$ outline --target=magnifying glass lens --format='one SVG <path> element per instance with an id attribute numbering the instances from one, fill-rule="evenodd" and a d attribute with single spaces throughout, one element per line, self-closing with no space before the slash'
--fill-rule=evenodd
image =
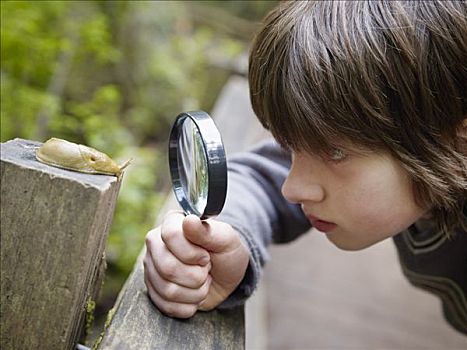
<path id="1" fill-rule="evenodd" d="M 208 192 L 208 179 L 207 160 L 200 132 L 193 121 L 187 118 L 183 124 L 182 131 L 179 138 L 178 153 L 178 164 L 181 183 L 184 193 L 186 193 L 191 204 L 199 213 L 203 213 L 207 204 Z"/>
<path id="2" fill-rule="evenodd" d="M 169 146 L 169 162 L 173 188 L 177 200 L 186 214 L 193 214 L 205 219 L 218 215 L 224 206 L 227 188 L 227 168 L 224 148 L 219 131 L 208 114 L 202 111 L 183 112 L 176 118 L 170 135 Z"/>

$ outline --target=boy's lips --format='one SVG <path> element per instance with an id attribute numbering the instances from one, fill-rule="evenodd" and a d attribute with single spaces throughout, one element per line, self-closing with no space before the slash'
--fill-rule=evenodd
<path id="1" fill-rule="evenodd" d="M 314 227 L 318 230 L 326 233 L 332 231 L 338 226 L 334 223 L 323 220 L 320 219 L 312 215 L 307 215 L 307 216 L 313 227 Z"/>

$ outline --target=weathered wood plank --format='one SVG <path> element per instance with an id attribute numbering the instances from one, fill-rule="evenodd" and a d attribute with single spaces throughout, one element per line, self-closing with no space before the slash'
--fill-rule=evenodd
<path id="1" fill-rule="evenodd" d="M 115 306 L 115 312 L 99 349 L 111 349 L 115 350 L 124 349 L 191 349 L 195 350 L 202 349 L 229 349 L 236 350 L 244 347 L 244 340 L 243 307 L 230 310 L 198 313 L 193 317 L 187 320 L 176 319 L 164 316 L 149 300 L 143 278 L 142 256 L 141 254 L 135 268 Z"/>
<path id="2" fill-rule="evenodd" d="M 243 349 L 245 345 L 244 322 L 244 307 L 224 311 L 216 310 L 209 312 L 200 312 L 188 320 L 181 320 L 163 316 L 150 301 L 144 284 L 142 263 L 143 251 L 140 256 L 131 275 L 121 293 L 112 312 L 113 316 L 104 334 L 102 341 L 99 346 L 99 350 L 134 349 L 142 350 L 149 349 Z M 216 105 L 211 113 L 219 128 L 228 154 L 243 150 L 266 135 L 255 119 L 248 102 L 248 92 L 247 83 L 244 78 L 234 77 L 229 80 L 218 99 Z M 161 216 L 171 208 L 178 208 L 172 194 L 161 212 Z"/>
<path id="3" fill-rule="evenodd" d="M 1 144 L 1 337 L 0 344 L 2 349 L 73 349 L 84 324 L 86 303 L 95 296 L 101 284 L 102 272 L 105 266 L 104 253 L 105 238 L 110 228 L 115 204 L 120 184 L 114 176 L 84 174 L 47 166 L 35 160 L 35 150 L 41 143 L 18 139 Z"/>

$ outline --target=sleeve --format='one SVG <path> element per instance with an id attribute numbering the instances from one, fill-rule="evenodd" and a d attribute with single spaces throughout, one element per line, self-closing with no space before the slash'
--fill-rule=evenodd
<path id="1" fill-rule="evenodd" d="M 236 155 L 228 159 L 228 188 L 226 202 L 222 213 L 218 216 L 217 220 L 228 223 L 237 230 L 250 250 L 250 262 L 243 280 L 237 288 L 224 303 L 218 307 L 226 308 L 242 304 L 254 291 L 260 278 L 262 268 L 269 257 L 267 247 L 271 242 L 280 243 L 289 242 L 308 230 L 310 226 L 299 205 L 290 203 L 281 195 L 281 187 L 288 173 L 291 162 L 290 153 L 286 152 L 274 140 L 268 140 L 258 145 L 250 151 Z"/>

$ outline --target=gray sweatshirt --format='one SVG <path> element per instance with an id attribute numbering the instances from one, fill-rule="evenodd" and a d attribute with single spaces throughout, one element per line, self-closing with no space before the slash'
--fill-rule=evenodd
<path id="1" fill-rule="evenodd" d="M 232 156 L 228 163 L 228 192 L 224 209 L 217 219 L 229 223 L 240 233 L 250 250 L 250 263 L 243 281 L 225 302 L 219 307 L 226 308 L 241 304 L 253 293 L 259 281 L 262 268 L 268 258 L 267 246 L 272 243 L 284 243 L 292 240 L 310 229 L 310 224 L 298 205 L 287 202 L 281 193 L 281 187 L 288 173 L 291 162 L 290 154 L 282 149 L 271 139 L 260 144 L 250 151 Z M 451 239 L 437 231 L 432 223 L 425 220 L 416 223 L 407 230 L 393 237 L 403 272 L 412 284 L 434 293 L 441 299 L 445 317 L 452 326 L 467 335 L 467 233 L 460 230 L 453 232 Z"/>

